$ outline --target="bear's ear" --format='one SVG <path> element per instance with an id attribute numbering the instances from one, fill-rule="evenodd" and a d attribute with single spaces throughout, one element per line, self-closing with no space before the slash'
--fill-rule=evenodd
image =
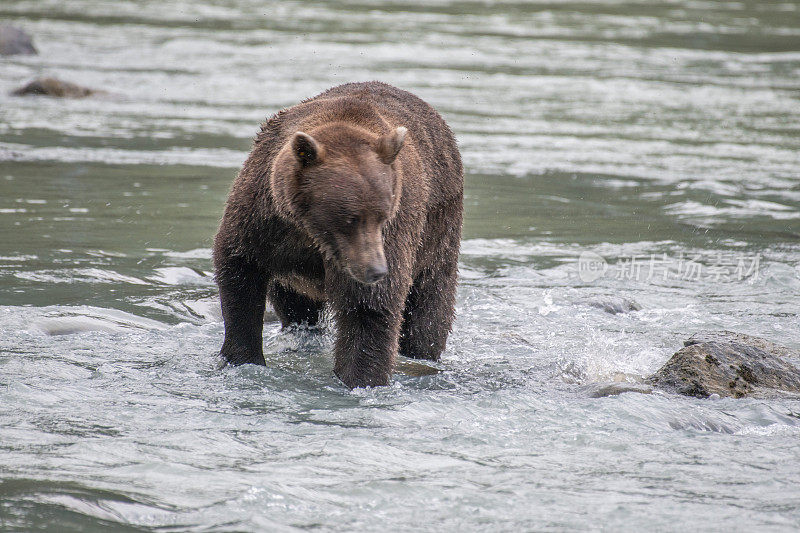
<path id="1" fill-rule="evenodd" d="M 303 167 L 312 165 L 320 160 L 324 153 L 323 147 L 311 136 L 301 131 L 297 131 L 294 135 L 291 141 L 292 150 L 295 156 Z"/>
<path id="2" fill-rule="evenodd" d="M 403 145 L 407 130 L 405 127 L 400 126 L 393 131 L 381 137 L 377 140 L 375 149 L 380 159 L 383 163 L 388 165 L 393 163 Z"/>

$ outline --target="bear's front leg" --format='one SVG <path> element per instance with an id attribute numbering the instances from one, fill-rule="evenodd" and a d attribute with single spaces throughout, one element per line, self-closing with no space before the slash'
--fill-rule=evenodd
<path id="1" fill-rule="evenodd" d="M 216 256 L 215 260 L 216 266 L 216 277 L 219 288 L 221 305 L 225 328 L 225 339 L 220 353 L 228 364 L 237 365 L 248 363 L 265 365 L 263 354 L 262 338 L 263 320 L 265 309 L 267 280 L 255 265 L 240 258 Z"/>
<path id="2" fill-rule="evenodd" d="M 338 332 L 335 348 L 335 357 L 334 372 L 345 385 L 351 388 L 388 385 L 394 367 L 398 346 L 398 341 L 401 318 L 397 312 L 356 303 L 349 305 L 343 302 L 335 302 L 336 319 Z"/>

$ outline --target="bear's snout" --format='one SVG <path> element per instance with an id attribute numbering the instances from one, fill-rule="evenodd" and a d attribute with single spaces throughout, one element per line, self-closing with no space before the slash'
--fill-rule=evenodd
<path id="1" fill-rule="evenodd" d="M 384 263 L 374 264 L 369 266 L 365 269 L 364 276 L 366 283 L 375 283 L 379 281 L 385 277 L 388 271 L 386 264 Z"/>
<path id="2" fill-rule="evenodd" d="M 388 269 L 381 229 L 377 224 L 373 227 L 353 232 L 339 242 L 342 261 L 346 271 L 358 282 L 369 285 L 379 282 L 387 276 Z"/>
<path id="3" fill-rule="evenodd" d="M 388 269 L 385 257 L 382 248 L 378 248 L 370 253 L 364 254 L 356 261 L 350 263 L 347 269 L 353 278 L 364 284 L 374 284 L 385 278 L 388 273 Z"/>

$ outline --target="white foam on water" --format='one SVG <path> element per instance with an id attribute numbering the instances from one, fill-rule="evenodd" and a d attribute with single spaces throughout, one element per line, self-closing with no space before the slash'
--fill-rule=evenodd
<path id="1" fill-rule="evenodd" d="M 213 279 L 206 274 L 197 272 L 196 270 L 186 267 L 162 267 L 154 269 L 155 274 L 147 277 L 151 280 L 168 285 L 209 285 L 213 284 Z"/>

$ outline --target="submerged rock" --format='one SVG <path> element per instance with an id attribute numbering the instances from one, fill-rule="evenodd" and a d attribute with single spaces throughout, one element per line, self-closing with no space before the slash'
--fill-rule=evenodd
<path id="1" fill-rule="evenodd" d="M 609 297 L 605 298 L 600 298 L 591 300 L 587 302 L 590 306 L 598 308 L 610 314 L 617 314 L 638 311 L 642 309 L 641 305 L 634 301 L 626 298 L 616 297 Z"/>
<path id="2" fill-rule="evenodd" d="M 20 96 L 35 95 L 41 95 L 54 97 L 71 98 L 81 98 L 100 93 L 98 91 L 60 80 L 50 77 L 35 79 L 23 87 L 12 92 L 12 95 Z"/>
<path id="3" fill-rule="evenodd" d="M 703 398 L 716 394 L 722 397 L 766 396 L 780 392 L 800 394 L 800 369 L 781 358 L 797 354 L 792 350 L 758 337 L 724 331 L 720 332 L 701 332 L 688 339 L 684 348 L 675 353 L 665 365 L 647 380 L 652 385 L 673 390 L 681 394 Z"/>
<path id="4" fill-rule="evenodd" d="M 417 361 L 403 358 L 398 358 L 395 364 L 395 371 L 408 376 L 419 377 L 438 374 L 440 372 L 439 369 Z"/>
<path id="5" fill-rule="evenodd" d="M 34 55 L 38 53 L 33 44 L 31 36 L 22 30 L 12 26 L 6 25 L 0 25 L 0 55 Z"/>
<path id="6" fill-rule="evenodd" d="M 653 390 L 651 386 L 639 383 L 617 382 L 610 383 L 601 383 L 593 384 L 585 388 L 588 396 L 592 398 L 598 398 L 616 396 L 626 393 L 652 394 Z"/>

